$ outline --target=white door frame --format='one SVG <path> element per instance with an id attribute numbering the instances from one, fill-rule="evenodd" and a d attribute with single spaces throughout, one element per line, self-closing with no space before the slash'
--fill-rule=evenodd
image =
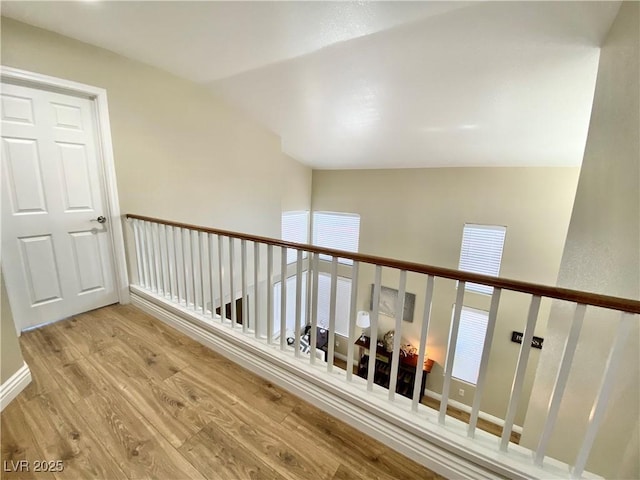
<path id="1" fill-rule="evenodd" d="M 96 115 L 97 127 L 97 149 L 103 184 L 106 195 L 106 215 L 109 220 L 109 232 L 113 248 L 116 288 L 120 304 L 130 303 L 129 284 L 123 232 L 117 186 L 107 99 L 107 93 L 105 89 L 50 76 L 5 66 L 0 66 L 0 78 L 1 82 L 88 98 L 93 101 Z M 19 336 L 20 331 L 16 324 Z"/>

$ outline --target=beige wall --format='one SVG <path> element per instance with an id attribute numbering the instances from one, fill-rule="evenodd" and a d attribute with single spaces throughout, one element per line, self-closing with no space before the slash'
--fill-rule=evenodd
<path id="1" fill-rule="evenodd" d="M 602 48 L 589 133 L 574 206 L 557 285 L 640 300 L 640 102 L 639 98 L 640 74 L 640 5 L 636 2 L 624 2 Z M 601 430 L 595 442 L 587 468 L 608 478 L 640 478 L 639 431 L 640 405 L 639 388 L 640 370 L 638 317 L 626 344 L 623 362 Z M 571 463 L 575 458 L 602 374 L 620 315 L 595 311 L 586 318 L 556 429 L 550 445 L 550 454 Z M 546 408 L 562 353 L 571 317 L 571 310 L 554 304 L 547 336 L 548 344 L 543 353 L 535 381 L 536 389 L 526 421 L 522 444 L 535 448 L 546 414 Z"/>
<path id="2" fill-rule="evenodd" d="M 507 231 L 501 273 L 502 277 L 552 284 L 556 280 L 578 177 L 579 168 L 438 168 L 433 169 L 314 171 L 312 209 L 319 210 L 353 212 L 361 215 L 360 252 L 457 269 L 464 223 L 507 225 Z M 502 299 L 490 362 L 487 393 L 482 404 L 482 411 L 504 418 L 519 346 L 510 341 L 511 330 L 523 330 L 529 299 L 524 295 L 504 293 Z M 428 355 L 438 363 L 428 378 L 427 389 L 441 392 L 446 349 L 452 308 L 455 298 L 455 282 L 438 279 L 435 288 L 432 325 L 428 342 Z M 424 302 L 424 278 L 409 273 L 407 291 L 418 295 L 414 323 L 403 322 L 403 336 L 417 346 Z M 368 310 L 373 268 L 362 267 L 359 286 L 359 308 Z M 522 424 L 539 351 L 534 349 L 527 379 L 525 394 L 516 418 L 516 424 Z M 469 404 L 473 397 L 473 387 L 454 380 L 452 387 L 452 399 Z M 466 297 L 466 305 L 488 310 L 490 300 L 485 296 L 469 293 Z M 385 268 L 382 285 L 398 288 L 398 275 Z M 536 335 L 544 337 L 549 305 L 544 303 Z M 381 316 L 383 323 L 379 330 L 382 334 L 393 327 L 393 319 Z M 465 390 L 464 398 L 457 393 L 460 387 Z"/>
<path id="3" fill-rule="evenodd" d="M 2 274 L 0 273 L 0 349 L 0 385 L 8 380 L 24 363 L 16 332 L 10 305 L 9 304 Z"/>
<path id="4" fill-rule="evenodd" d="M 312 182 L 312 169 L 306 166 L 288 156 L 284 155 L 285 159 L 284 165 L 285 175 L 285 180 L 282 204 L 282 212 L 287 211 L 310 210 Z M 279 232 L 276 238 L 280 238 Z"/>
<path id="5" fill-rule="evenodd" d="M 1 36 L 1 64 L 105 88 L 107 92 L 118 188 L 121 212 L 154 216 L 178 221 L 280 238 L 281 211 L 293 208 L 308 209 L 310 202 L 311 169 L 282 153 L 280 139 L 244 114 L 218 99 L 207 89 L 159 70 L 96 47 L 3 17 Z M 128 255 L 134 250 L 131 232 L 125 228 Z M 130 277 L 135 280 L 134 261 L 129 261 Z"/>
<path id="6" fill-rule="evenodd" d="M 309 189 L 298 183 L 311 175 L 310 170 L 282 153 L 278 137 L 215 97 L 204 88 L 159 70 L 102 49 L 2 17 L 1 48 L 2 64 L 105 88 L 108 95 L 113 144 L 122 213 L 137 213 L 228 229 L 279 237 L 282 206 L 293 204 L 309 206 Z"/>

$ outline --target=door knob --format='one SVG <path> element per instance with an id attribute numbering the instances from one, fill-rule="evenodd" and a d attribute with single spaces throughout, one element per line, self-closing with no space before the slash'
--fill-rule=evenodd
<path id="1" fill-rule="evenodd" d="M 97 222 L 102 224 L 106 223 L 107 220 L 106 217 L 102 216 L 100 216 L 96 219 L 91 221 L 97 221 Z"/>

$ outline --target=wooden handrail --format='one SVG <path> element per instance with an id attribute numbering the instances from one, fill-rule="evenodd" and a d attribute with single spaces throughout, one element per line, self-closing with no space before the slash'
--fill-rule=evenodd
<path id="1" fill-rule="evenodd" d="M 532 283 L 473 273 L 370 255 L 349 252 L 306 244 L 295 243 L 271 238 L 183 223 L 134 214 L 126 214 L 126 219 L 135 219 L 180 228 L 256 242 L 281 247 L 328 255 L 366 263 L 461 281 L 483 284 L 497 288 L 573 302 L 625 312 L 640 314 L 640 301 L 636 300 Z"/>

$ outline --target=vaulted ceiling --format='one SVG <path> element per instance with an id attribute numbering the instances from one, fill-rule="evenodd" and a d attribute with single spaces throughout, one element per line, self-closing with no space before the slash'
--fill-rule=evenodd
<path id="1" fill-rule="evenodd" d="M 580 165 L 584 151 L 595 84 L 600 45 L 619 9 L 620 2 L 246 2 L 2 2 L 2 14 L 115 52 L 201 84 L 243 110 L 281 137 L 284 152 L 315 168 L 378 168 L 511 165 Z"/>

